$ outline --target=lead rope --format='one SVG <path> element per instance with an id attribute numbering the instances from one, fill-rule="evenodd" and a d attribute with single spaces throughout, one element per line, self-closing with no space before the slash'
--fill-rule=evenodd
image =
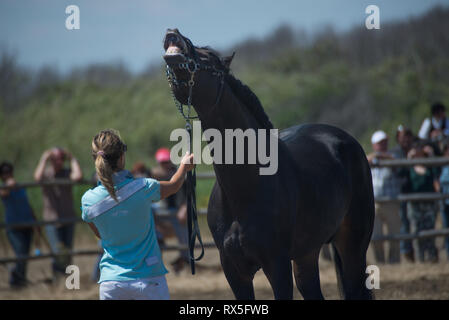
<path id="1" fill-rule="evenodd" d="M 187 212 L 188 245 L 189 249 L 189 256 L 192 275 L 195 275 L 195 261 L 198 261 L 202 259 L 204 255 L 204 247 L 201 236 L 198 221 L 196 201 L 196 168 L 195 168 L 187 173 L 186 184 Z M 189 89 L 189 93 L 187 105 L 187 116 L 184 112 L 183 106 L 176 98 L 172 90 L 172 93 L 175 104 L 186 122 L 185 128 L 189 136 L 189 153 L 192 154 L 192 148 L 193 138 L 191 121 L 199 117 L 190 117 L 191 107 L 191 99 L 194 82 L 193 80 L 196 68 L 193 71 L 189 70 L 191 74 L 191 78 L 188 83 Z M 174 75 L 167 65 L 167 76 L 170 86 L 175 82 Z M 196 240 L 197 238 L 201 249 L 201 254 L 196 259 L 194 253 Z"/>
<path id="2" fill-rule="evenodd" d="M 190 263 L 192 275 L 196 274 L 195 273 L 195 261 L 198 261 L 202 259 L 204 255 L 204 247 L 201 236 L 198 221 L 196 201 L 196 168 L 195 168 L 187 173 L 186 185 L 187 207 L 188 234 L 189 242 L 189 249 Z M 190 139 L 189 151 L 191 154 L 193 136 L 192 133 L 192 127 L 190 121 L 192 120 L 186 120 L 186 129 L 189 135 Z M 201 253 L 199 257 L 195 258 L 194 253 L 196 239 L 197 238 L 201 248 Z"/>

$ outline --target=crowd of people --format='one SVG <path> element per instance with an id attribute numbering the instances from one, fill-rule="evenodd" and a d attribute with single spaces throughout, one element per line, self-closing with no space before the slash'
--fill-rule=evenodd
<path id="1" fill-rule="evenodd" d="M 25 225 L 36 221 L 36 216 L 29 202 L 25 188 L 15 188 L 16 182 L 14 178 L 14 166 L 8 162 L 1 162 L 0 167 L 0 177 L 4 184 L 12 188 L 0 190 L 0 195 L 5 208 L 5 224 L 23 224 L 19 227 L 7 228 L 6 232 L 7 237 L 16 256 L 27 256 L 30 251 L 34 232 L 38 239 L 44 239 L 50 252 L 57 255 L 52 262 L 53 277 L 57 278 L 60 274 L 65 274 L 66 266 L 71 264 L 71 256 L 68 252 L 73 248 L 75 212 L 71 184 L 60 185 L 48 183 L 57 179 L 69 179 L 73 181 L 80 181 L 83 176 L 81 168 L 76 158 L 67 151 L 59 147 L 56 147 L 45 151 L 42 155 L 34 173 L 35 182 L 44 182 L 42 189 L 43 208 L 42 217 L 43 221 L 52 222 L 45 225 L 46 239 L 42 236 L 40 228 L 36 226 L 32 227 Z M 12 288 L 21 288 L 27 284 L 26 270 L 28 265 L 26 260 L 20 260 L 10 269 L 9 283 Z M 64 166 L 66 161 L 70 162 L 70 169 Z M 37 246 L 41 245 L 39 240 Z"/>
<path id="2" fill-rule="evenodd" d="M 0 189 L 0 194 L 5 210 L 5 225 L 19 224 L 24 225 L 6 229 L 7 238 L 16 256 L 26 256 L 30 254 L 34 237 L 35 254 L 39 254 L 43 242 L 47 245 L 47 249 L 56 256 L 52 261 L 52 281 L 56 281 L 60 276 L 65 275 L 66 267 L 71 264 L 71 257 L 69 253 L 73 248 L 76 215 L 72 189 L 73 185 L 69 183 L 59 184 L 52 184 L 57 178 L 77 182 L 83 179 L 83 173 L 78 161 L 70 152 L 59 147 L 55 147 L 44 151 L 34 172 L 34 180 L 42 183 L 42 198 L 43 202 L 42 221 L 49 223 L 44 226 L 45 238 L 41 232 L 40 227 L 26 225 L 38 221 L 28 198 L 26 188 L 14 187 L 17 183 L 14 177 L 14 167 L 12 163 L 5 161 L 0 164 L 0 178 L 5 186 L 12 187 L 7 189 Z M 165 199 L 153 204 L 153 211 L 160 214 L 162 218 L 155 217 L 157 234 L 159 244 L 164 243 L 164 239 L 174 233 L 181 245 L 187 246 L 187 230 L 185 226 L 187 212 L 184 186 L 181 191 Z M 166 148 L 160 148 L 155 155 L 158 165 L 152 170 L 148 169 L 141 161 L 133 165 L 132 174 L 136 177 L 154 178 L 160 180 L 169 180 L 176 171 L 176 167 L 170 160 L 170 151 Z M 27 285 L 27 260 L 18 260 L 9 270 L 9 284 L 11 288 L 21 288 Z M 180 256 L 171 263 L 175 272 L 181 271 L 189 262 L 188 250 L 180 250 Z M 101 253 L 92 273 L 92 280 L 99 281 L 99 265 L 102 254 Z"/>
<path id="3" fill-rule="evenodd" d="M 79 181 L 84 177 L 78 161 L 70 152 L 59 147 L 44 151 L 34 172 L 35 182 L 41 182 L 43 205 L 42 220 L 48 222 L 45 226 L 45 237 L 40 233 L 40 228 L 25 225 L 36 221 L 36 216 L 30 203 L 24 188 L 15 187 L 14 168 L 10 162 L 1 162 L 0 167 L 0 177 L 4 185 L 12 188 L 0 189 L 0 196 L 5 208 L 5 224 L 25 224 L 21 227 L 7 228 L 6 234 L 12 248 L 17 256 L 26 256 L 30 253 L 33 238 L 45 241 L 51 253 L 57 254 L 52 263 L 53 278 L 65 274 L 66 266 L 72 263 L 70 253 L 73 247 L 76 214 L 74 208 L 72 184 L 57 184 L 51 183 L 56 179 Z M 438 192 L 449 195 L 449 166 L 437 167 L 418 165 L 410 167 L 384 167 L 375 165 L 380 161 L 387 159 L 409 159 L 439 156 L 449 157 L 449 120 L 446 116 L 446 107 L 440 103 L 436 103 L 431 106 L 431 116 L 424 120 L 417 135 L 409 128 L 399 124 L 395 136 L 396 146 L 389 149 L 390 139 L 386 132 L 378 130 L 371 137 L 372 151 L 366 156 L 371 167 L 374 196 L 376 200 L 384 198 L 397 198 L 399 194 L 416 193 L 431 193 Z M 376 201 L 373 238 L 388 234 L 406 234 L 435 229 L 437 214 L 441 214 L 443 227 L 449 228 L 449 198 L 441 201 L 426 201 L 422 200 L 403 202 L 393 201 Z M 166 237 L 175 234 L 180 245 L 187 246 L 187 230 L 185 226 L 187 213 L 184 185 L 180 190 L 151 205 L 155 215 L 157 241 L 160 246 Z M 416 241 L 416 246 L 409 240 L 388 242 L 389 252 L 385 254 L 384 247 L 386 243 L 379 241 L 373 241 L 372 246 L 377 263 L 397 263 L 404 259 L 412 263 L 417 259 L 421 262 L 439 262 L 439 253 L 434 238 L 421 238 Z M 149 178 L 155 181 L 170 181 L 178 169 L 170 160 L 170 151 L 166 148 L 161 148 L 154 154 L 158 165 L 150 170 L 143 162 L 136 162 L 131 171 L 133 178 Z M 12 288 L 20 288 L 27 284 L 26 270 L 27 260 L 18 260 L 10 270 L 9 283 Z M 175 272 L 179 272 L 189 261 L 189 254 L 186 248 L 180 251 L 180 256 L 171 263 Z M 92 279 L 97 282 L 100 277 L 99 267 L 101 254 L 92 274 Z M 446 237 L 444 243 L 449 259 L 449 237 Z M 35 241 L 38 247 L 40 241 Z"/>
<path id="4" fill-rule="evenodd" d="M 446 116 L 446 107 L 441 103 L 434 103 L 431 107 L 431 116 L 424 120 L 417 135 L 409 128 L 399 124 L 395 138 L 397 145 L 393 148 L 389 148 L 390 140 L 388 134 L 381 130 L 375 131 L 371 138 L 372 152 L 367 155 L 368 161 L 372 167 L 373 191 L 376 200 L 397 198 L 399 194 L 416 193 L 438 193 L 449 194 L 449 166 L 438 167 L 432 166 L 417 165 L 409 167 L 386 167 L 376 166 L 379 160 L 429 158 L 427 157 L 442 156 L 449 157 L 449 120 Z M 449 228 L 449 198 L 441 201 L 420 200 L 403 202 L 391 201 L 375 201 L 375 220 L 373 232 L 373 238 L 388 234 L 406 234 L 435 229 L 437 214 L 441 214 L 443 228 Z M 375 258 L 378 263 L 399 263 L 402 256 L 405 261 L 413 262 L 417 259 L 421 262 L 431 262 L 435 263 L 439 261 L 439 252 L 435 242 L 435 238 L 421 238 L 417 240 L 416 251 L 411 240 L 395 241 L 390 241 L 387 257 L 384 250 L 385 242 L 376 241 L 372 243 Z M 449 257 L 449 237 L 446 237 L 444 241 L 448 259 Z"/>

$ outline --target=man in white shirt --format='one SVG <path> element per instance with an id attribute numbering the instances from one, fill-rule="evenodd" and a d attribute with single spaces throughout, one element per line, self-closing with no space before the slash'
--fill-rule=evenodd
<path id="1" fill-rule="evenodd" d="M 419 138 L 424 139 L 439 138 L 437 137 L 449 136 L 449 119 L 446 118 L 445 113 L 445 106 L 439 102 L 435 102 L 431 107 L 431 118 L 426 118 L 423 122 L 420 129 L 418 134 Z"/>
<path id="2" fill-rule="evenodd" d="M 390 198 L 396 198 L 400 192 L 401 182 L 394 169 L 386 167 L 375 167 L 379 160 L 388 159 L 394 159 L 393 154 L 388 151 L 388 136 L 384 131 L 378 130 L 372 136 L 371 141 L 374 152 L 366 156 L 370 165 L 373 166 L 371 170 L 373 182 L 373 189 L 375 200 L 385 197 Z M 379 237 L 385 235 L 383 229 L 386 226 L 388 234 L 399 234 L 401 225 L 400 216 L 400 206 L 398 202 L 375 202 L 375 219 L 372 237 Z M 384 247 L 384 242 L 373 242 L 372 245 L 377 263 L 396 263 L 400 262 L 400 253 L 399 242 L 394 241 L 389 243 L 388 259 L 385 258 Z"/>

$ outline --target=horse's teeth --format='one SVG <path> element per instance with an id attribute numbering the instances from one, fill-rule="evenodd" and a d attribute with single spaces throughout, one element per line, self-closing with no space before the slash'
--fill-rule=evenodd
<path id="1" fill-rule="evenodd" d="M 180 53 L 180 49 L 178 47 L 174 46 L 170 46 L 167 50 L 166 53 L 171 54 L 173 54 Z"/>

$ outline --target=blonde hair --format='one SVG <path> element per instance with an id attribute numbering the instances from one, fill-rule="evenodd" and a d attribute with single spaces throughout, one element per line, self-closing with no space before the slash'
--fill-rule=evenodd
<path id="1" fill-rule="evenodd" d="M 113 178 L 113 174 L 117 169 L 118 161 L 122 155 L 126 150 L 126 146 L 122 140 L 118 131 L 113 129 L 107 129 L 99 132 L 92 140 L 92 154 L 95 164 L 96 171 L 98 178 L 114 200 L 118 202 L 118 201 L 114 187 Z"/>

